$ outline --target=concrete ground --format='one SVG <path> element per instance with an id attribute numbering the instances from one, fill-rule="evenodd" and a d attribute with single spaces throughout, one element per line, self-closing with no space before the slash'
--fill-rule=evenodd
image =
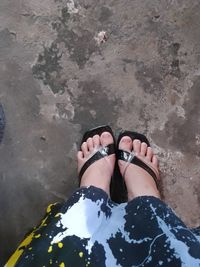
<path id="1" fill-rule="evenodd" d="M 71 195 L 77 184 L 76 164 L 75 156 L 81 136 L 85 130 L 97 125 L 110 124 L 117 134 L 121 129 L 132 129 L 146 134 L 159 156 L 162 175 L 162 188 L 165 201 L 171 205 L 186 224 L 191 227 L 197 226 L 200 221 L 199 205 L 200 201 L 200 181 L 199 177 L 200 165 L 200 67 L 200 4 L 198 0 L 128 0 L 124 1 L 108 0 L 0 0 L 0 102 L 4 105 L 7 121 L 6 130 L 3 142 L 0 146 L 0 267 L 6 261 L 26 232 L 40 220 L 48 203 L 62 201 Z"/>

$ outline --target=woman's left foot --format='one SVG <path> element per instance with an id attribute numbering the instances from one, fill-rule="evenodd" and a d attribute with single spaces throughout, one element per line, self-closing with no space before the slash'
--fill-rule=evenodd
<path id="1" fill-rule="evenodd" d="M 152 196 L 160 198 L 160 194 L 153 178 L 146 170 L 134 164 L 128 163 L 120 159 L 118 163 L 119 164 L 119 168 L 122 176 L 124 177 L 128 193 L 128 199 L 129 201 L 136 197 L 141 196 Z M 124 136 L 121 140 L 119 144 L 119 149 L 126 151 L 135 155 L 149 167 L 150 167 L 159 179 L 159 171 L 158 160 L 153 151 L 151 147 L 148 147 L 146 143 L 141 143 L 141 141 L 136 139 L 132 141 L 129 136 Z"/>
<path id="2" fill-rule="evenodd" d="M 111 178 L 113 174 L 115 163 L 115 158 L 116 160 L 115 154 L 111 154 L 113 155 L 106 156 L 96 161 L 89 166 L 86 170 L 81 178 L 80 187 L 85 187 L 92 186 L 90 185 L 103 189 L 109 196 L 110 194 L 110 184 Z M 80 173 L 80 171 L 83 166 L 101 147 L 105 147 L 110 144 L 113 144 L 114 142 L 112 135 L 108 132 L 104 132 L 100 135 L 102 136 L 96 135 L 87 139 L 88 140 L 81 145 L 81 149 L 82 150 L 77 153 L 78 165 L 78 173 Z"/>

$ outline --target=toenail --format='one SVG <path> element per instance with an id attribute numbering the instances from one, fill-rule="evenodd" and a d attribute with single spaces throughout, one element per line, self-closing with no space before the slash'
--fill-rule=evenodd
<path id="1" fill-rule="evenodd" d="M 140 143 L 140 140 L 136 139 L 135 138 L 134 142 Z"/>
<path id="2" fill-rule="evenodd" d="M 110 133 L 108 132 L 104 132 L 103 131 L 102 136 L 107 137 L 111 136 L 110 135 Z"/>
<path id="3" fill-rule="evenodd" d="M 122 142 L 131 142 L 131 139 L 127 136 L 122 138 Z"/>

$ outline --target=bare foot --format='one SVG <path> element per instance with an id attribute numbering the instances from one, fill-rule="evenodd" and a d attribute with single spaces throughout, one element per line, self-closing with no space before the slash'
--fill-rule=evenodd
<path id="1" fill-rule="evenodd" d="M 158 190 L 155 182 L 151 175 L 146 171 L 142 168 L 136 165 L 128 163 L 120 159 L 118 163 L 119 165 L 120 171 L 125 180 L 127 188 L 128 194 L 128 199 L 129 201 L 136 197 L 141 196 L 154 196 L 160 198 L 160 194 Z M 147 147 L 147 143 L 141 143 L 141 141 L 136 139 L 133 142 L 130 137 L 124 136 L 121 140 L 119 144 L 119 149 L 121 149 L 130 152 L 134 152 L 134 154 L 151 168 L 159 178 L 158 161 L 156 156 L 155 156 L 151 147 Z"/>
<path id="2" fill-rule="evenodd" d="M 110 184 L 111 178 L 113 174 L 115 162 L 115 154 L 111 154 L 113 155 L 106 156 L 103 158 L 95 162 L 88 167 L 82 176 L 80 186 L 82 187 L 92 186 L 90 185 L 95 186 L 104 190 L 109 196 L 110 194 Z M 114 143 L 114 141 L 112 135 L 108 132 L 104 132 L 100 135 L 102 136 L 96 135 L 91 138 L 88 138 L 87 141 L 82 144 L 81 149 L 82 150 L 77 153 L 78 165 L 78 174 L 87 160 L 93 156 L 101 147 L 104 147 L 110 144 Z"/>

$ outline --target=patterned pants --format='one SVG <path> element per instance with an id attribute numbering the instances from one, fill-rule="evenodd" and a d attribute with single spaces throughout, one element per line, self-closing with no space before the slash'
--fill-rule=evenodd
<path id="1" fill-rule="evenodd" d="M 112 267 L 118 266 L 129 267 L 149 266 L 154 267 L 166 267 L 170 266 L 175 267 L 200 267 L 200 229 L 189 229 L 185 225 L 174 213 L 167 205 L 157 198 L 149 196 L 138 197 L 127 203 L 117 204 L 112 201 L 105 192 L 100 189 L 92 187 L 78 189 L 65 203 L 50 205 L 47 209 L 47 213 L 40 225 L 34 228 L 32 232 L 27 235 L 16 251 L 11 257 L 6 266 L 27 267 L 31 266 L 38 267 L 56 266 L 63 267 L 105 267 L 103 266 Z"/>

